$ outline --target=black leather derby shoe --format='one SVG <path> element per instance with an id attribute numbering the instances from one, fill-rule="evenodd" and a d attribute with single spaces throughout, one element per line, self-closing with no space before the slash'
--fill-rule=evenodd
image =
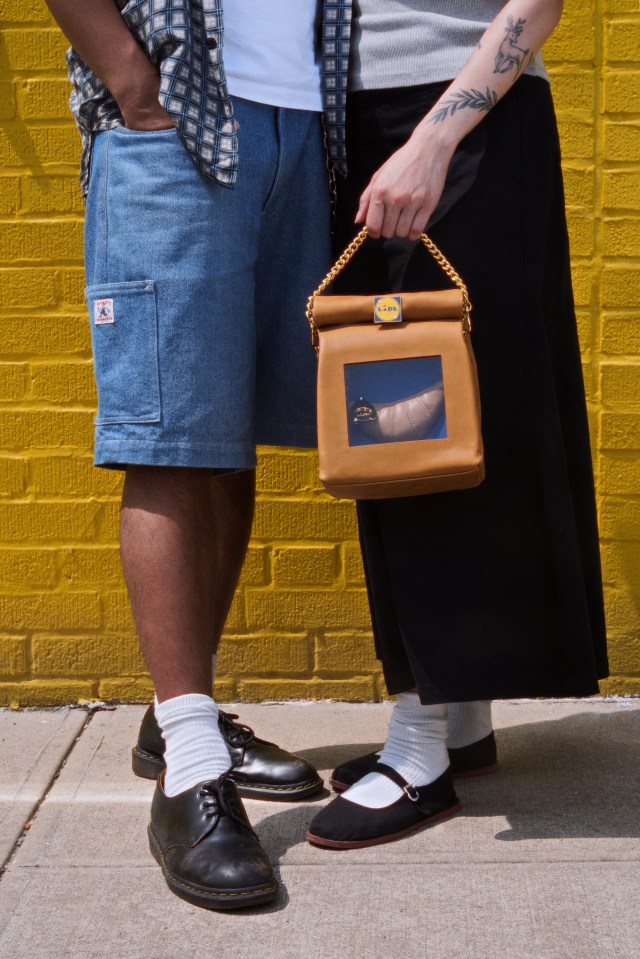
<path id="1" fill-rule="evenodd" d="M 468 746 L 448 749 L 449 758 L 452 775 L 457 778 L 477 776 L 495 772 L 498 767 L 496 742 L 493 730 L 488 736 Z M 336 793 L 344 791 L 373 769 L 379 759 L 379 753 L 373 752 L 348 761 L 334 770 L 329 781 Z"/>
<path id="2" fill-rule="evenodd" d="M 272 901 L 278 893 L 278 885 L 267 857 L 250 825 L 236 788 L 226 772 L 218 780 L 199 784 L 173 797 L 167 797 L 163 789 L 163 776 L 159 777 L 152 803 L 148 835 L 151 852 L 159 864 L 169 887 L 179 897 L 195 905 L 212 909 L 231 909 L 260 905 Z"/>
<path id="3" fill-rule="evenodd" d="M 311 844 L 334 849 L 353 849 L 394 841 L 422 827 L 453 814 L 460 809 L 461 805 L 453 789 L 450 766 L 434 783 L 420 787 L 413 787 L 395 770 L 385 764 L 377 763 L 372 770 L 388 777 L 403 790 L 403 795 L 396 801 L 382 808 L 372 809 L 357 804 L 339 796 L 322 809 L 310 823 L 307 839 Z"/>
<path id="4" fill-rule="evenodd" d="M 230 776 L 242 797 L 268 800 L 293 801 L 307 797 L 321 790 L 324 783 L 313 766 L 300 757 L 256 736 L 251 728 L 236 721 L 237 716 L 219 710 L 219 727 L 227 743 L 233 766 Z M 143 778 L 156 779 L 164 767 L 164 743 L 152 703 L 143 717 L 137 745 L 132 749 L 132 767 L 135 774 Z"/>

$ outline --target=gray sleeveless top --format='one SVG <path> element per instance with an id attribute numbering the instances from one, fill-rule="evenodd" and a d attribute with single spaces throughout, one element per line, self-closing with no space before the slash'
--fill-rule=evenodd
<path id="1" fill-rule="evenodd" d="M 462 68 L 489 25 L 505 5 L 504 0 L 353 0 L 353 14 L 349 90 L 381 89 L 416 85 L 454 79 Z M 549 79 L 539 52 L 526 69 L 527 74 Z"/>

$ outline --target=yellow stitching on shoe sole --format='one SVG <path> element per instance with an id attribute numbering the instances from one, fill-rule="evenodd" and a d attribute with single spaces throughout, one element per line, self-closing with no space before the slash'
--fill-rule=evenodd
<path id="1" fill-rule="evenodd" d="M 218 897 L 240 897 L 252 895 L 263 892 L 277 891 L 278 887 L 276 884 L 242 892 L 233 893 L 218 891 L 220 892 L 208 892 L 183 882 L 174 877 L 167 864 L 162 850 L 155 836 L 151 831 L 151 836 L 159 854 L 167 874 L 175 884 L 199 894 L 203 896 Z"/>

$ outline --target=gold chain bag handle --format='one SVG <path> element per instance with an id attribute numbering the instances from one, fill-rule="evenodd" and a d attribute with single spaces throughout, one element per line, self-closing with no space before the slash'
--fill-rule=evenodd
<path id="1" fill-rule="evenodd" d="M 308 299 L 306 314 L 310 329 L 312 344 L 317 354 L 319 351 L 319 334 L 313 316 L 315 298 L 321 294 L 340 273 L 363 244 L 369 233 L 365 225 L 342 253 L 319 286 Z M 449 278 L 462 293 L 463 303 L 463 312 L 462 327 L 465 335 L 471 332 L 472 327 L 470 314 L 472 309 L 466 285 L 447 259 L 426 233 L 422 233 L 420 239 L 423 244 L 432 255 L 438 264 Z"/>

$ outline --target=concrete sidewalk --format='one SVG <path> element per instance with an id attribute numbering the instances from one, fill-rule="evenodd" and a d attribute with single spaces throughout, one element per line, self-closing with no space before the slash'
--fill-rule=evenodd
<path id="1" fill-rule="evenodd" d="M 457 782 L 463 813 L 396 843 L 349 852 L 322 851 L 304 842 L 307 824 L 328 795 L 296 805 L 246 801 L 247 810 L 282 882 L 282 894 L 275 906 L 227 914 L 210 912 L 185 904 L 170 893 L 147 847 L 145 829 L 153 784 L 133 777 L 128 760 L 144 707 L 124 706 L 91 714 L 82 710 L 0 711 L 0 857 L 8 865 L 0 881 L 0 956 L 4 959 L 215 959 L 308 959 L 497 959 L 638 959 L 640 955 L 640 793 L 640 700 L 500 704 L 494 710 L 501 767 L 496 775 Z M 326 778 L 333 766 L 350 756 L 370 750 L 384 738 L 390 705 L 313 704 L 239 706 L 242 719 L 264 738 L 273 739 L 311 760 Z"/>

